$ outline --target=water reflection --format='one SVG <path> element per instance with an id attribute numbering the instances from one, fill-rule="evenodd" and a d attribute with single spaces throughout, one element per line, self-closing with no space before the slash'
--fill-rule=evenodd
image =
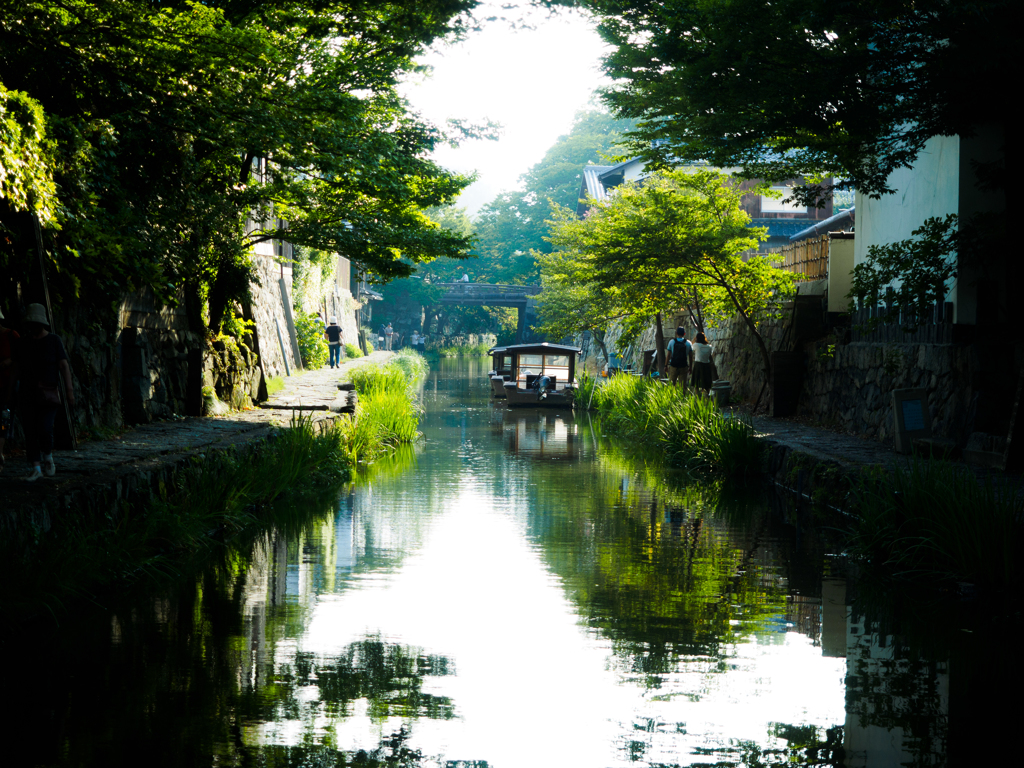
<path id="1" fill-rule="evenodd" d="M 848 609 L 850 587 L 817 533 L 795 525 L 791 511 L 700 479 L 648 469 L 601 442 L 585 416 L 507 409 L 487 396 L 485 362 L 444 361 L 423 386 L 425 440 L 326 509 L 313 511 L 302 530 L 275 532 L 192 581 L 149 600 L 94 614 L 22 655 L 10 688 L 26 692 L 13 731 L 40 748 L 40 765 L 155 764 L 430 766 L 941 765 L 950 739 L 951 651 L 909 644 L 891 624 Z"/>

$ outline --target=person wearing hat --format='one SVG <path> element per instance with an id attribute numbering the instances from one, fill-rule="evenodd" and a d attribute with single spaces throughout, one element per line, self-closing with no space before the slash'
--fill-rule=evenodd
<path id="1" fill-rule="evenodd" d="M 682 380 L 683 392 L 687 390 L 688 369 L 693 357 L 692 344 L 686 340 L 684 326 L 679 326 L 676 330 L 676 336 L 667 343 L 667 361 L 670 385 L 675 386 L 678 379 Z"/>
<path id="2" fill-rule="evenodd" d="M 4 464 L 3 448 L 12 426 L 13 419 L 12 414 L 15 378 L 13 358 L 19 335 L 13 330 L 0 325 L 0 472 L 2 472 Z M 4 319 L 3 311 L 0 311 L 0 320 Z"/>
<path id="3" fill-rule="evenodd" d="M 336 316 L 329 317 L 330 323 L 326 328 L 324 332 L 328 342 L 329 350 L 329 364 L 331 368 L 340 367 L 341 362 L 342 336 L 342 328 L 338 325 Z"/>
<path id="4" fill-rule="evenodd" d="M 44 476 L 51 477 L 56 473 L 52 454 L 54 421 L 60 403 L 59 390 L 62 376 L 68 404 L 74 406 L 75 401 L 70 368 L 67 355 L 60 337 L 51 332 L 45 308 L 41 304 L 32 303 L 28 307 L 24 323 L 24 334 L 17 348 L 15 361 L 19 382 L 20 419 L 25 431 L 27 456 L 31 469 L 26 479 L 31 482 Z"/>

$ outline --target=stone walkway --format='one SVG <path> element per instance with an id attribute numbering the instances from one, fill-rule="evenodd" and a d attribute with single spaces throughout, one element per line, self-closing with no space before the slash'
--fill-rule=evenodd
<path id="1" fill-rule="evenodd" d="M 752 419 L 756 435 L 771 442 L 783 445 L 820 461 L 835 462 L 846 468 L 871 465 L 890 467 L 904 461 L 908 458 L 895 452 L 891 445 L 853 435 L 835 432 L 786 419 L 775 419 L 764 416 L 759 416 Z"/>
<path id="2" fill-rule="evenodd" d="M 120 476 L 139 468 L 148 470 L 212 448 L 223 448 L 263 437 L 277 427 L 288 423 L 296 410 L 316 420 L 331 418 L 345 402 L 347 393 L 339 391 L 338 387 L 348 370 L 370 363 L 382 363 L 394 353 L 379 350 L 367 357 L 346 361 L 340 370 L 327 368 L 305 372 L 285 379 L 285 387 L 259 408 L 217 417 L 184 418 L 139 425 L 109 440 L 84 442 L 75 450 L 53 451 L 57 475 L 30 483 L 23 481 L 28 472 L 22 456 L 7 456 L 6 468 L 0 475 L 0 512 L 57 497 L 66 497 L 80 492 L 89 486 L 115 484 Z"/>

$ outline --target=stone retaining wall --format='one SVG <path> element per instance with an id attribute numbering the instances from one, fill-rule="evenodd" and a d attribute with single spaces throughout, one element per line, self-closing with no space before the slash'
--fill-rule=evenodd
<path id="1" fill-rule="evenodd" d="M 899 344 L 862 342 L 836 345 L 831 337 L 801 345 L 804 362 L 804 376 L 797 415 L 839 430 L 890 443 L 894 430 L 890 393 L 895 389 L 916 388 L 927 389 L 934 434 L 963 444 L 967 441 L 977 364 L 970 344 Z M 762 355 L 748 327 L 738 319 L 721 328 L 709 329 L 708 335 L 713 346 L 719 377 L 731 381 L 734 398 L 753 403 L 764 382 Z M 638 369 L 642 366 L 642 350 L 655 348 L 655 328 L 651 322 L 634 344 L 623 344 L 621 325 L 613 324 L 605 335 L 605 348 L 625 355 L 624 362 Z M 783 320 L 764 324 L 760 330 L 769 353 L 779 350 L 781 344 L 791 348 L 786 329 L 790 319 L 788 314 Z M 606 361 L 597 342 L 589 333 L 574 339 L 583 349 L 582 361 L 590 372 L 598 371 Z M 674 333 L 674 325 L 665 324 L 666 341 Z"/>
<path id="2" fill-rule="evenodd" d="M 970 345 L 856 343 L 835 345 L 831 338 L 803 344 L 804 377 L 797 414 L 840 430 L 887 442 L 893 439 L 894 429 L 891 396 L 893 389 L 918 388 L 927 390 L 934 434 L 961 443 L 968 437 L 964 432 L 974 391 L 972 387 L 972 354 Z M 720 377 L 731 381 L 734 394 L 746 401 L 755 399 L 763 382 L 763 361 L 749 329 L 738 321 L 734 321 L 717 333 L 714 340 L 715 356 Z M 762 334 L 770 352 L 778 349 L 785 333 L 785 322 L 777 322 L 764 327 Z"/>

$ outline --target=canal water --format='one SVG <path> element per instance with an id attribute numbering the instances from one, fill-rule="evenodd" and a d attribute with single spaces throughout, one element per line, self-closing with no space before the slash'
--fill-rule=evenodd
<path id="1" fill-rule="evenodd" d="M 405 450 L 299 527 L 274 532 L 213 564 L 205 574 L 159 594 L 92 611 L 11 659 L 7 701 L 18 710 L 6 720 L 7 738 L 29 746 L 27 765 L 427 766 L 507 768 L 712 765 L 944 765 L 949 736 L 950 652 L 918 646 L 850 609 L 852 590 L 826 538 L 801 525 L 789 507 L 740 487 L 655 470 L 603 438 L 587 414 L 509 408 L 490 399 L 484 360 L 440 361 L 423 385 L 423 443 Z"/>

